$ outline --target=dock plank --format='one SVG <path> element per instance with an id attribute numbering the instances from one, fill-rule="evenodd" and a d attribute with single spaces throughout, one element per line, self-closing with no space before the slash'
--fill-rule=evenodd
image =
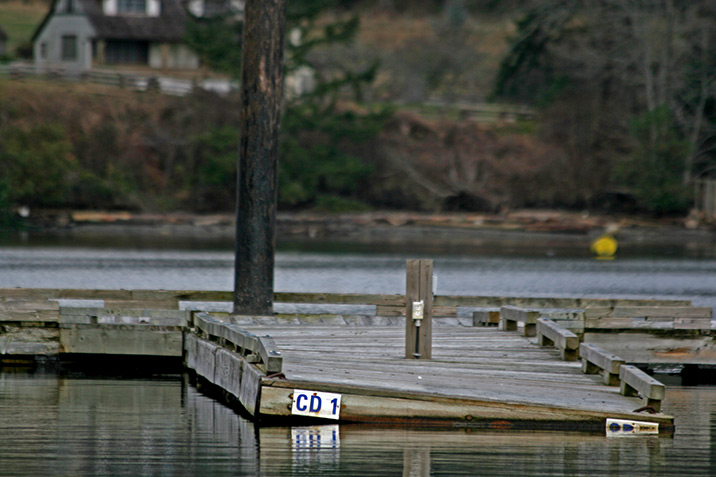
<path id="1" fill-rule="evenodd" d="M 283 324 L 272 326 L 248 326 L 252 333 L 272 336 L 283 357 L 283 373 L 290 382 L 301 383 L 302 389 L 311 389 L 312 384 L 330 392 L 346 392 L 354 387 L 365 392 L 392 398 L 403 396 L 429 396 L 433 399 L 457 399 L 496 402 L 517 406 L 530 406 L 606 415 L 629 415 L 642 404 L 639 399 L 620 395 L 616 388 L 605 386 L 597 376 L 582 374 L 580 363 L 560 360 L 558 350 L 538 347 L 535 339 L 491 328 L 452 326 L 433 328 L 433 358 L 429 360 L 410 360 L 404 358 L 404 331 L 401 326 L 295 326 Z M 280 383 L 268 379 L 264 386 L 262 408 L 263 413 L 286 412 L 284 391 L 267 391 L 267 387 L 283 387 Z M 345 402 L 361 402 L 361 407 L 367 402 L 351 395 Z M 385 401 L 384 405 L 391 409 L 395 402 Z M 354 408 L 348 413 L 359 412 Z"/>

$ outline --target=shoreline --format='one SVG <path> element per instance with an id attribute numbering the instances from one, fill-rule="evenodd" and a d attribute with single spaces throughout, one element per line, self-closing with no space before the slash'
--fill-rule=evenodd
<path id="1" fill-rule="evenodd" d="M 568 247 L 583 247 L 610 228 L 616 228 L 620 246 L 701 246 L 716 245 L 716 230 L 709 226 L 695 226 L 683 218 L 665 218 L 659 219 L 631 216 L 611 216 L 552 210 L 517 210 L 502 214 L 457 213 L 376 212 L 343 214 L 291 213 L 277 213 L 277 236 L 279 242 L 308 243 L 347 243 L 393 247 L 409 244 L 419 244 L 438 247 L 488 245 L 516 243 Z M 27 235 L 61 236 L 79 239 L 95 237 L 112 237 L 127 240 L 156 237 L 180 240 L 184 239 L 232 243 L 235 233 L 235 216 L 231 214 L 137 214 L 126 212 L 75 211 L 41 211 L 27 220 L 28 228 L 23 233 Z"/>

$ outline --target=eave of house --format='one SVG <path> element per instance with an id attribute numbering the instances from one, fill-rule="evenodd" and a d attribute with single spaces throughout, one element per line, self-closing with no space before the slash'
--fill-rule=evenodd
<path id="1" fill-rule="evenodd" d="M 96 32 L 96 38 L 102 40 L 124 40 L 170 42 L 183 42 L 185 35 L 187 22 L 189 17 L 181 4 L 180 0 L 162 0 L 161 11 L 160 15 L 156 17 L 148 17 L 132 15 L 116 15 L 110 16 L 103 14 L 100 0 L 78 0 L 82 11 Z M 53 4 L 48 13 L 36 30 L 32 38 L 34 42 L 54 14 L 55 6 L 61 0 L 54 0 Z"/>

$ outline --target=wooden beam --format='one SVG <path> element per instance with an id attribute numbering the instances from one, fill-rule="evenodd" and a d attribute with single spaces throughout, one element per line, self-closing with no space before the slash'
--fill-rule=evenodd
<path id="1" fill-rule="evenodd" d="M 258 361 L 266 374 L 279 373 L 282 367 L 282 356 L 271 336 L 257 336 L 247 331 L 239 329 L 237 325 L 218 320 L 205 313 L 196 314 L 195 320 L 197 328 L 214 341 L 218 341 L 225 345 L 230 344 L 238 353 L 252 361 Z M 255 359 L 251 359 L 252 354 Z"/>
<path id="2" fill-rule="evenodd" d="M 473 326 L 479 326 L 483 327 L 488 326 L 496 327 L 499 325 L 500 317 L 500 313 L 499 309 L 495 309 L 491 310 L 482 310 L 473 312 Z"/>
<path id="3" fill-rule="evenodd" d="M 655 412 L 660 412 L 661 408 L 661 403 L 665 396 L 665 386 L 657 380 L 647 374 L 636 367 L 631 365 L 621 365 L 619 374 L 621 382 L 620 394 L 627 396 L 634 396 L 641 395 L 645 402 L 645 405 L 652 408 Z"/>
<path id="4" fill-rule="evenodd" d="M 432 332 L 433 298 L 432 282 L 433 266 L 433 260 L 406 260 L 406 312 L 405 358 L 432 359 Z M 414 319 L 419 313 L 420 319 Z M 415 314 L 420 307 L 420 312 Z"/>
<path id="5" fill-rule="evenodd" d="M 712 308 L 708 307 L 674 306 L 620 306 L 618 307 L 590 307 L 585 309 L 585 329 L 668 329 L 691 330 L 711 330 Z"/>
<path id="6" fill-rule="evenodd" d="M 539 345 L 544 346 L 555 346 L 560 352 L 561 358 L 566 361 L 575 361 L 578 359 L 579 337 L 570 331 L 563 328 L 553 321 L 545 318 L 538 318 L 536 325 L 536 331 Z"/>
<path id="7" fill-rule="evenodd" d="M 594 374 L 601 373 L 605 384 L 609 386 L 615 386 L 620 384 L 619 374 L 621 366 L 625 364 L 625 360 L 613 354 L 594 344 L 588 343 L 581 343 L 579 351 L 582 361 L 582 371 L 586 374 Z"/>
<path id="8" fill-rule="evenodd" d="M 503 306 L 500 310 L 500 328 L 506 331 L 517 331 L 517 325 L 519 321 L 524 324 L 523 334 L 528 337 L 536 335 L 536 327 L 537 319 L 539 316 L 539 311 L 533 310 L 529 310 L 524 308 L 513 306 Z"/>

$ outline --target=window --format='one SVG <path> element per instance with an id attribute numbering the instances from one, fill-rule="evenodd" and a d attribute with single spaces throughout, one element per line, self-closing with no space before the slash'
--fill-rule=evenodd
<path id="1" fill-rule="evenodd" d="M 149 54 L 148 42 L 134 41 L 115 41 L 111 40 L 106 42 L 105 52 L 106 62 L 109 64 L 137 64 L 144 65 L 148 64 Z"/>
<path id="2" fill-rule="evenodd" d="M 66 35 L 62 36 L 61 49 L 61 57 L 63 61 L 77 61 L 77 36 L 73 35 Z"/>
<path id="3" fill-rule="evenodd" d="M 147 4 L 147 0 L 117 0 L 117 13 L 138 13 L 145 14 L 147 9 L 146 2 Z"/>
<path id="4" fill-rule="evenodd" d="M 41 59 L 45 59 L 47 58 L 48 50 L 48 46 L 47 42 L 42 42 L 40 45 L 40 57 Z"/>
<path id="5" fill-rule="evenodd" d="M 67 13 L 74 13 L 76 9 L 75 4 L 75 0 L 66 0 L 66 9 L 65 9 Z"/>

